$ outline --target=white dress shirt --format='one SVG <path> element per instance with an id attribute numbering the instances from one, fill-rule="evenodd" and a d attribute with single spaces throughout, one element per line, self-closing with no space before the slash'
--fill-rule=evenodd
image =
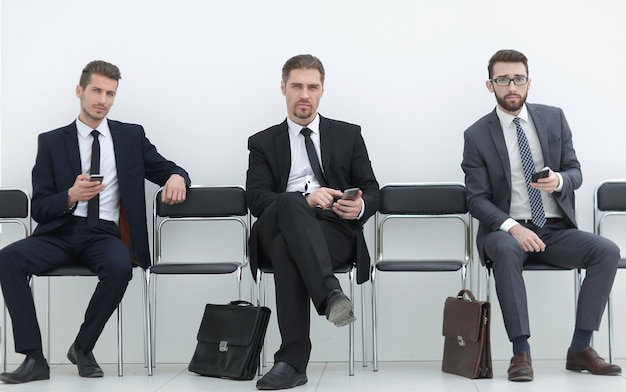
<path id="1" fill-rule="evenodd" d="M 304 127 L 287 118 L 288 130 L 290 143 L 291 159 L 291 167 L 288 179 L 286 192 L 299 192 L 309 194 L 314 192 L 320 188 L 320 183 L 313 172 L 306 150 L 304 139 L 304 135 L 300 133 Z M 311 138 L 314 145 L 318 159 L 323 170 L 321 155 L 319 123 L 320 125 L 320 119 L 319 114 L 305 127 L 311 130 Z M 361 210 L 356 219 L 360 219 L 363 215 L 365 211 L 365 202 L 361 197 Z"/>
<path id="2" fill-rule="evenodd" d="M 103 182 L 107 186 L 100 194 L 100 206 L 99 219 L 112 221 L 119 224 L 119 205 L 120 203 L 119 188 L 113 142 L 109 128 L 107 119 L 105 118 L 96 129 L 101 133 L 98 138 L 100 145 L 100 174 L 104 176 Z M 93 140 L 91 133 L 93 129 L 77 119 L 76 124 L 78 132 L 78 140 L 81 163 L 81 173 L 90 173 L 91 159 L 91 152 Z M 73 215 L 83 217 L 87 217 L 87 201 L 79 201 Z"/>
<path id="3" fill-rule="evenodd" d="M 542 150 L 534 124 L 528 112 L 525 104 L 518 115 L 514 116 L 503 111 L 497 106 L 496 112 L 500 121 L 503 132 L 509 159 L 511 171 L 511 202 L 509 215 L 512 217 L 508 219 L 501 225 L 500 229 L 507 232 L 512 227 L 516 224 L 518 224 L 517 220 L 529 220 L 532 218 L 529 198 L 524 175 L 522 162 L 519 150 L 516 127 L 512 120 L 516 117 L 520 118 L 520 124 L 526 136 L 532 155 L 534 163 L 535 171 L 539 171 L 545 167 Z M 546 218 L 562 217 L 559 209 L 553 197 L 549 194 L 545 192 L 540 192 Z M 559 192 L 562 188 L 562 178 L 560 174 L 555 172 L 559 179 L 559 187 L 555 190 Z"/>
<path id="4" fill-rule="evenodd" d="M 291 155 L 291 167 L 286 188 L 287 192 L 291 192 L 312 193 L 321 187 L 319 181 L 315 176 L 311 167 L 306 150 L 304 139 L 304 135 L 300 133 L 304 127 L 287 118 Z M 306 126 L 312 131 L 310 135 L 314 145 L 320 165 L 322 166 L 320 143 L 319 122 L 320 122 L 318 114 L 313 121 Z"/>

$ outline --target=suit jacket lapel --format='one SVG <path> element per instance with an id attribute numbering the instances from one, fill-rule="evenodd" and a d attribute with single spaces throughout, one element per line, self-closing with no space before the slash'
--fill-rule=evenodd
<path id="1" fill-rule="evenodd" d="M 117 124 L 107 120 L 113 143 L 114 152 L 116 164 L 118 180 L 118 184 L 124 184 L 126 170 L 119 170 L 119 168 L 124 167 L 126 162 L 126 155 L 124 150 L 124 146 L 126 145 L 123 141 L 124 136 L 123 132 L 117 125 Z"/>
<path id="2" fill-rule="evenodd" d="M 529 114 L 533 121 L 535 128 L 540 144 L 543 156 L 544 166 L 552 167 L 550 160 L 548 144 L 548 138 L 546 130 L 545 121 L 543 116 L 540 111 L 536 110 L 534 106 L 527 104 L 527 107 Z"/>
<path id="3" fill-rule="evenodd" d="M 320 145 L 322 160 L 321 164 L 323 168 L 324 174 L 328 184 L 328 174 L 330 169 L 330 164 L 332 157 L 332 149 L 334 134 L 331 129 L 331 123 L 324 118 L 320 114 L 320 124 L 319 128 L 320 134 Z"/>
<path id="4" fill-rule="evenodd" d="M 280 128 L 275 139 L 276 155 L 278 162 L 280 180 L 280 184 L 283 189 L 286 189 L 291 164 L 290 141 L 289 142 L 288 126 L 286 120 L 280 124 Z"/>
<path id="5" fill-rule="evenodd" d="M 507 183 L 510 188 L 511 180 L 511 175 L 510 162 L 502 128 L 498 117 L 494 108 L 494 110 L 489 117 L 489 124 L 488 126 L 490 134 L 496 147 L 497 152 L 504 171 L 507 179 Z"/>
<path id="6" fill-rule="evenodd" d="M 74 122 L 65 128 L 64 140 L 64 144 L 66 147 L 66 152 L 74 175 L 82 174 L 82 168 L 79 149 L 78 140 L 78 136 L 77 132 L 76 123 Z"/>

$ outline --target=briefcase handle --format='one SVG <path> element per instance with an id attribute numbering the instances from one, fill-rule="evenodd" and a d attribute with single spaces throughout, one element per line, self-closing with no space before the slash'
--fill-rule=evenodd
<path id="1" fill-rule="evenodd" d="M 468 295 L 467 296 L 471 302 L 476 302 L 475 296 L 473 294 L 470 290 L 464 289 L 462 290 L 460 290 L 457 296 L 458 299 L 463 299 L 463 296 L 466 295 Z"/>

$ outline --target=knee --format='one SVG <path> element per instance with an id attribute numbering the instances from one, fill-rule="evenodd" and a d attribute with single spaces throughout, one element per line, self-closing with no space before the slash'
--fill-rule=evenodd
<path id="1" fill-rule="evenodd" d="M 103 272 L 103 278 L 113 279 L 120 282 L 129 282 L 132 278 L 132 267 L 130 259 L 115 263 L 112 263 L 105 268 Z"/>
<path id="2" fill-rule="evenodd" d="M 21 265 L 24 265 L 20 261 L 22 260 L 22 256 L 19 250 L 14 244 L 10 244 L 0 250 L 0 274 L 4 275 L 5 272 L 14 270 Z"/>
<path id="3" fill-rule="evenodd" d="M 612 241 L 600 236 L 601 240 L 598 244 L 597 248 L 597 252 L 599 255 L 601 260 L 608 265 L 617 269 L 619 263 L 620 257 L 620 250 L 618 246 Z"/>
<path id="4" fill-rule="evenodd" d="M 523 268 L 524 256 L 524 252 L 515 239 L 506 233 L 502 232 L 485 242 L 485 254 L 488 260 L 490 260 L 494 269 L 506 267 L 513 267 L 520 270 Z"/>

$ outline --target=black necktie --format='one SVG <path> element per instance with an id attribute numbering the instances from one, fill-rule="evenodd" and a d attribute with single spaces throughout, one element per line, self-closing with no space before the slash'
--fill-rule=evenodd
<path id="1" fill-rule="evenodd" d="M 312 131 L 306 127 L 301 130 L 305 140 L 305 145 L 309 161 L 311 165 L 313 172 L 319 183 L 323 187 L 327 186 L 326 179 L 322 171 L 314 145 L 312 140 L 310 136 Z"/>
<path id="2" fill-rule="evenodd" d="M 100 146 L 98 138 L 100 132 L 94 129 L 91 133 L 93 137 L 91 159 L 90 174 L 99 174 L 100 170 Z M 99 221 L 99 195 L 97 195 L 88 201 L 88 205 L 87 224 L 93 226 L 97 226 Z"/>

